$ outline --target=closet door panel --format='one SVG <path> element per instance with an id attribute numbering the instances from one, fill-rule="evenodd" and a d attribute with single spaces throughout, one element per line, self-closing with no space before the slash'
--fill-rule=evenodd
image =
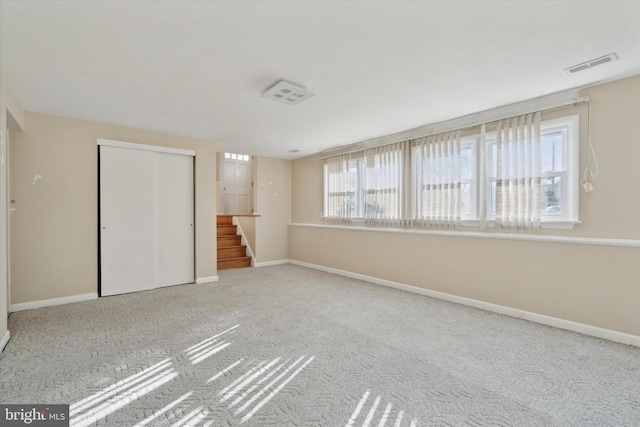
<path id="1" fill-rule="evenodd" d="M 150 289 L 154 287 L 154 279 L 155 213 L 154 195 L 155 191 L 154 153 L 146 151 L 126 149 L 106 146 L 100 146 L 100 223 L 101 245 L 101 295 L 106 296 Z"/>
<path id="2" fill-rule="evenodd" d="M 189 283 L 194 283 L 194 197 L 193 174 L 193 156 L 162 153 L 155 153 L 155 233 L 156 238 L 155 247 L 155 283 L 157 287 Z"/>

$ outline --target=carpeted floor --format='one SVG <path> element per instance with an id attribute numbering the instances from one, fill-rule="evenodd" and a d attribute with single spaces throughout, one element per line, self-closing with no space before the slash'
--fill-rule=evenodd
<path id="1" fill-rule="evenodd" d="M 11 314 L 9 321 L 12 337 L 0 359 L 0 403 L 71 403 L 72 425 L 147 426 L 452 426 L 640 426 L 640 349 L 296 266 L 284 265 L 256 269 L 222 270 L 216 284 L 187 285 Z"/>

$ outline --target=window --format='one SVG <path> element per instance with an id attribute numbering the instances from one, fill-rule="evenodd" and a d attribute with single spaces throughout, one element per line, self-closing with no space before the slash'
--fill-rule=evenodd
<path id="1" fill-rule="evenodd" d="M 324 169 L 325 190 L 324 195 L 324 217 L 328 219 L 365 221 L 374 224 L 399 225 L 404 216 L 404 167 L 406 143 L 402 143 L 361 152 L 356 155 L 352 154 L 335 156 L 328 159 Z"/>
<path id="2" fill-rule="evenodd" d="M 487 225 L 493 226 L 496 219 L 498 155 L 496 131 L 484 133 L 460 137 L 458 132 L 422 138 L 359 152 L 358 158 L 352 154 L 328 158 L 324 174 L 324 214 L 326 218 L 359 219 L 374 224 L 426 226 L 456 224 L 478 226 L 486 210 Z M 539 223 L 548 228 L 571 228 L 578 220 L 579 166 L 578 162 L 579 130 L 579 115 L 574 115 L 539 122 L 540 144 L 540 206 Z M 530 178 L 531 185 L 535 185 L 537 197 L 537 178 Z M 528 159 L 537 158 L 537 154 L 526 153 Z M 529 192 L 529 182 L 522 188 Z M 480 162 L 485 162 L 482 174 Z"/>
<path id="3" fill-rule="evenodd" d="M 245 154 L 230 153 L 226 152 L 224 154 L 224 158 L 227 159 L 235 160 L 244 161 L 248 162 L 250 160 L 250 156 Z"/>
<path id="4" fill-rule="evenodd" d="M 447 178 L 443 176 L 441 184 L 451 188 L 458 187 L 460 194 L 460 212 L 462 220 L 474 220 L 477 215 L 477 204 L 476 149 L 477 135 L 460 139 L 460 153 L 459 158 L 455 158 L 451 155 L 440 156 L 441 164 L 434 166 L 434 175 L 441 176 L 446 168 L 450 168 L 453 162 L 458 162 L 459 176 Z M 435 161 L 427 153 L 427 147 L 421 144 L 416 144 L 412 150 L 412 168 L 411 172 L 412 192 L 412 219 L 426 218 L 431 207 L 428 202 L 433 184 L 429 184 L 429 178 L 435 178 L 429 176 L 428 170 L 430 165 L 427 163 Z"/>
<path id="5" fill-rule="evenodd" d="M 578 222 L 578 129 L 579 119 L 578 115 L 556 119 L 541 121 L 540 143 L 541 185 L 541 220 L 543 224 Z M 497 161 L 496 136 L 494 132 L 487 134 L 487 217 L 490 221 L 495 218 L 496 210 L 496 183 Z"/>
<path id="6" fill-rule="evenodd" d="M 365 151 L 365 161 L 366 165 L 364 185 L 365 201 L 365 221 L 372 224 L 401 225 L 406 218 L 405 203 L 407 196 L 405 192 L 406 185 L 405 180 L 405 163 L 407 156 L 408 143 L 404 142 L 376 148 Z"/>
<path id="7" fill-rule="evenodd" d="M 341 219 L 346 220 L 364 217 L 364 157 L 352 158 L 349 156 L 340 156 L 330 160 L 325 164 L 324 169 L 325 192 L 324 193 L 324 217 L 331 219 Z"/>

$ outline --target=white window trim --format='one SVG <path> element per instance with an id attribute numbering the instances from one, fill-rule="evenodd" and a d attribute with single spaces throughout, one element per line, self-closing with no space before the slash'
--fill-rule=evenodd
<path id="1" fill-rule="evenodd" d="M 349 218 L 349 223 L 364 223 L 364 207 L 365 199 L 362 185 L 359 185 L 355 191 L 358 204 L 356 215 Z M 330 220 L 339 220 L 337 219 L 326 215 L 328 204 L 328 194 L 326 190 L 328 187 L 328 168 L 327 164 L 323 164 L 323 205 L 321 215 L 320 214 L 321 219 Z M 364 157 L 362 156 L 357 156 L 350 159 L 349 163 L 355 163 L 357 170 L 359 183 L 361 184 L 364 179 Z"/>
<path id="2" fill-rule="evenodd" d="M 568 212 L 566 216 L 559 220 L 549 220 L 545 221 L 543 216 L 543 227 L 546 225 L 556 225 L 560 228 L 572 228 L 574 224 L 582 223 L 579 219 L 579 177 L 580 173 L 579 168 L 579 114 L 565 116 L 560 118 L 543 121 L 541 125 L 541 132 L 547 131 L 556 127 L 561 127 L 568 126 L 567 136 L 569 141 L 565 148 L 566 152 L 567 168 L 566 177 L 568 181 L 566 188 L 568 192 L 566 205 Z M 571 225 L 567 227 L 560 227 L 562 224 Z M 557 228 L 551 226 L 545 228 Z M 563 201 L 566 195 L 563 195 Z"/>
<path id="3" fill-rule="evenodd" d="M 579 114 L 546 120 L 541 122 L 541 134 L 566 129 L 567 133 L 568 143 L 563 146 L 563 155 L 566 162 L 566 172 L 561 173 L 564 181 L 566 178 L 566 188 L 563 184 L 563 190 L 566 189 L 566 194 L 562 194 L 562 208 L 565 214 L 560 216 L 552 214 L 541 214 L 541 229 L 572 229 L 574 225 L 583 223 L 579 220 L 579 121 Z M 491 228 L 495 227 L 495 214 L 491 213 L 489 206 L 491 199 L 491 177 L 488 172 L 485 184 L 487 197 L 487 218 L 486 227 Z M 463 219 L 462 225 L 466 227 L 476 227 L 480 225 L 479 219 Z M 491 144 L 487 143 L 487 173 L 491 167 L 489 149 Z M 487 141 L 495 139 L 495 132 L 487 132 Z M 559 173 L 544 173 L 543 176 L 555 176 Z"/>
<path id="4" fill-rule="evenodd" d="M 326 215 L 328 207 L 328 166 L 325 162 L 325 164 L 323 164 L 323 204 L 322 208 L 321 217 L 322 219 L 326 219 L 330 218 Z"/>
<path id="5" fill-rule="evenodd" d="M 579 115 L 575 114 L 541 121 L 541 133 L 553 132 L 554 128 L 567 130 L 568 143 L 563 146 L 563 152 L 566 163 L 566 172 L 562 172 L 562 178 L 567 184 L 563 185 L 562 204 L 563 215 L 541 214 L 541 228 L 546 229 L 572 229 L 574 225 L 582 223 L 579 218 Z M 495 227 L 495 220 L 489 209 L 491 190 L 491 178 L 488 173 L 485 182 L 479 182 L 479 146 L 478 141 L 479 135 L 472 135 L 461 138 L 461 148 L 471 146 L 472 157 L 473 177 L 469 181 L 472 187 L 471 196 L 471 215 L 462 215 L 461 226 L 466 227 L 480 227 L 478 199 L 480 185 L 486 185 L 487 203 L 487 218 L 486 227 L 491 228 Z M 415 191 L 415 160 L 411 159 L 411 181 L 409 190 L 411 194 L 411 205 L 412 213 L 415 209 L 415 200 L 413 196 Z M 321 218 L 328 219 L 325 215 L 326 211 L 327 195 L 323 190 L 324 203 Z M 350 218 L 350 222 L 359 223 L 364 223 L 364 217 L 358 216 Z M 327 174 L 325 165 L 324 174 L 324 188 L 327 188 Z M 496 138 L 492 133 L 487 133 L 487 139 Z M 359 179 L 362 180 L 360 168 L 358 168 Z M 490 163 L 486 162 L 487 172 L 489 171 Z M 546 175 L 556 175 L 555 172 Z M 486 158 L 490 157 L 487 151 Z M 364 206 L 359 207 L 364 211 Z M 358 188 L 358 194 L 362 189 Z"/>
<path id="6" fill-rule="evenodd" d="M 472 136 L 461 138 L 460 145 L 461 151 L 471 146 L 471 165 L 472 169 L 471 174 L 472 178 L 468 180 L 471 189 L 470 194 L 470 214 L 461 214 L 461 221 L 479 218 L 480 213 L 478 204 L 479 194 L 479 166 L 480 156 L 478 156 L 479 143 L 479 135 L 474 135 Z M 467 180 L 461 180 L 461 182 L 467 182 Z"/>
<path id="7" fill-rule="evenodd" d="M 579 220 L 574 221 L 572 220 L 567 221 L 559 220 L 546 220 L 541 223 L 541 229 L 572 229 L 576 224 L 580 224 L 583 222 Z M 472 219 L 470 220 L 462 220 L 460 224 L 464 227 L 476 227 L 476 228 L 480 226 L 480 220 L 476 219 Z M 487 228 L 495 228 L 495 220 L 487 220 L 486 225 Z"/>
<path id="8" fill-rule="evenodd" d="M 477 219 L 479 215 L 478 204 L 478 176 L 479 164 L 478 147 L 479 135 L 473 135 L 460 138 L 460 152 L 470 147 L 471 149 L 471 179 L 460 179 L 461 184 L 470 183 L 470 214 L 461 213 L 461 221 Z M 417 181 L 417 160 L 415 156 L 416 147 L 411 147 L 411 169 L 409 172 L 411 181 L 409 185 L 411 193 L 410 203 L 412 216 L 416 212 L 417 206 L 417 201 L 415 197 L 418 190 L 416 187 Z"/>

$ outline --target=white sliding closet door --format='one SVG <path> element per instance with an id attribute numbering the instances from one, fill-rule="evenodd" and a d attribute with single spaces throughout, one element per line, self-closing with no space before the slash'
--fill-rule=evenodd
<path id="1" fill-rule="evenodd" d="M 151 289 L 158 287 L 194 282 L 194 239 L 193 156 L 155 151 L 147 149 L 135 149 L 136 144 L 119 143 L 124 147 L 106 145 L 100 145 L 100 271 L 101 295 L 105 296 Z"/>
<path id="2" fill-rule="evenodd" d="M 193 221 L 194 215 L 193 158 L 189 156 L 163 153 L 156 153 L 155 159 L 156 173 L 155 216 L 155 233 L 156 237 L 155 252 L 155 280 L 156 286 L 168 286 L 178 284 L 192 283 L 194 279 L 194 232 Z"/>
<path id="3" fill-rule="evenodd" d="M 150 289 L 154 287 L 155 275 L 154 249 L 155 244 L 154 203 L 154 152 L 102 146 L 100 150 L 100 222 L 101 244 L 101 295 L 111 295 Z"/>

